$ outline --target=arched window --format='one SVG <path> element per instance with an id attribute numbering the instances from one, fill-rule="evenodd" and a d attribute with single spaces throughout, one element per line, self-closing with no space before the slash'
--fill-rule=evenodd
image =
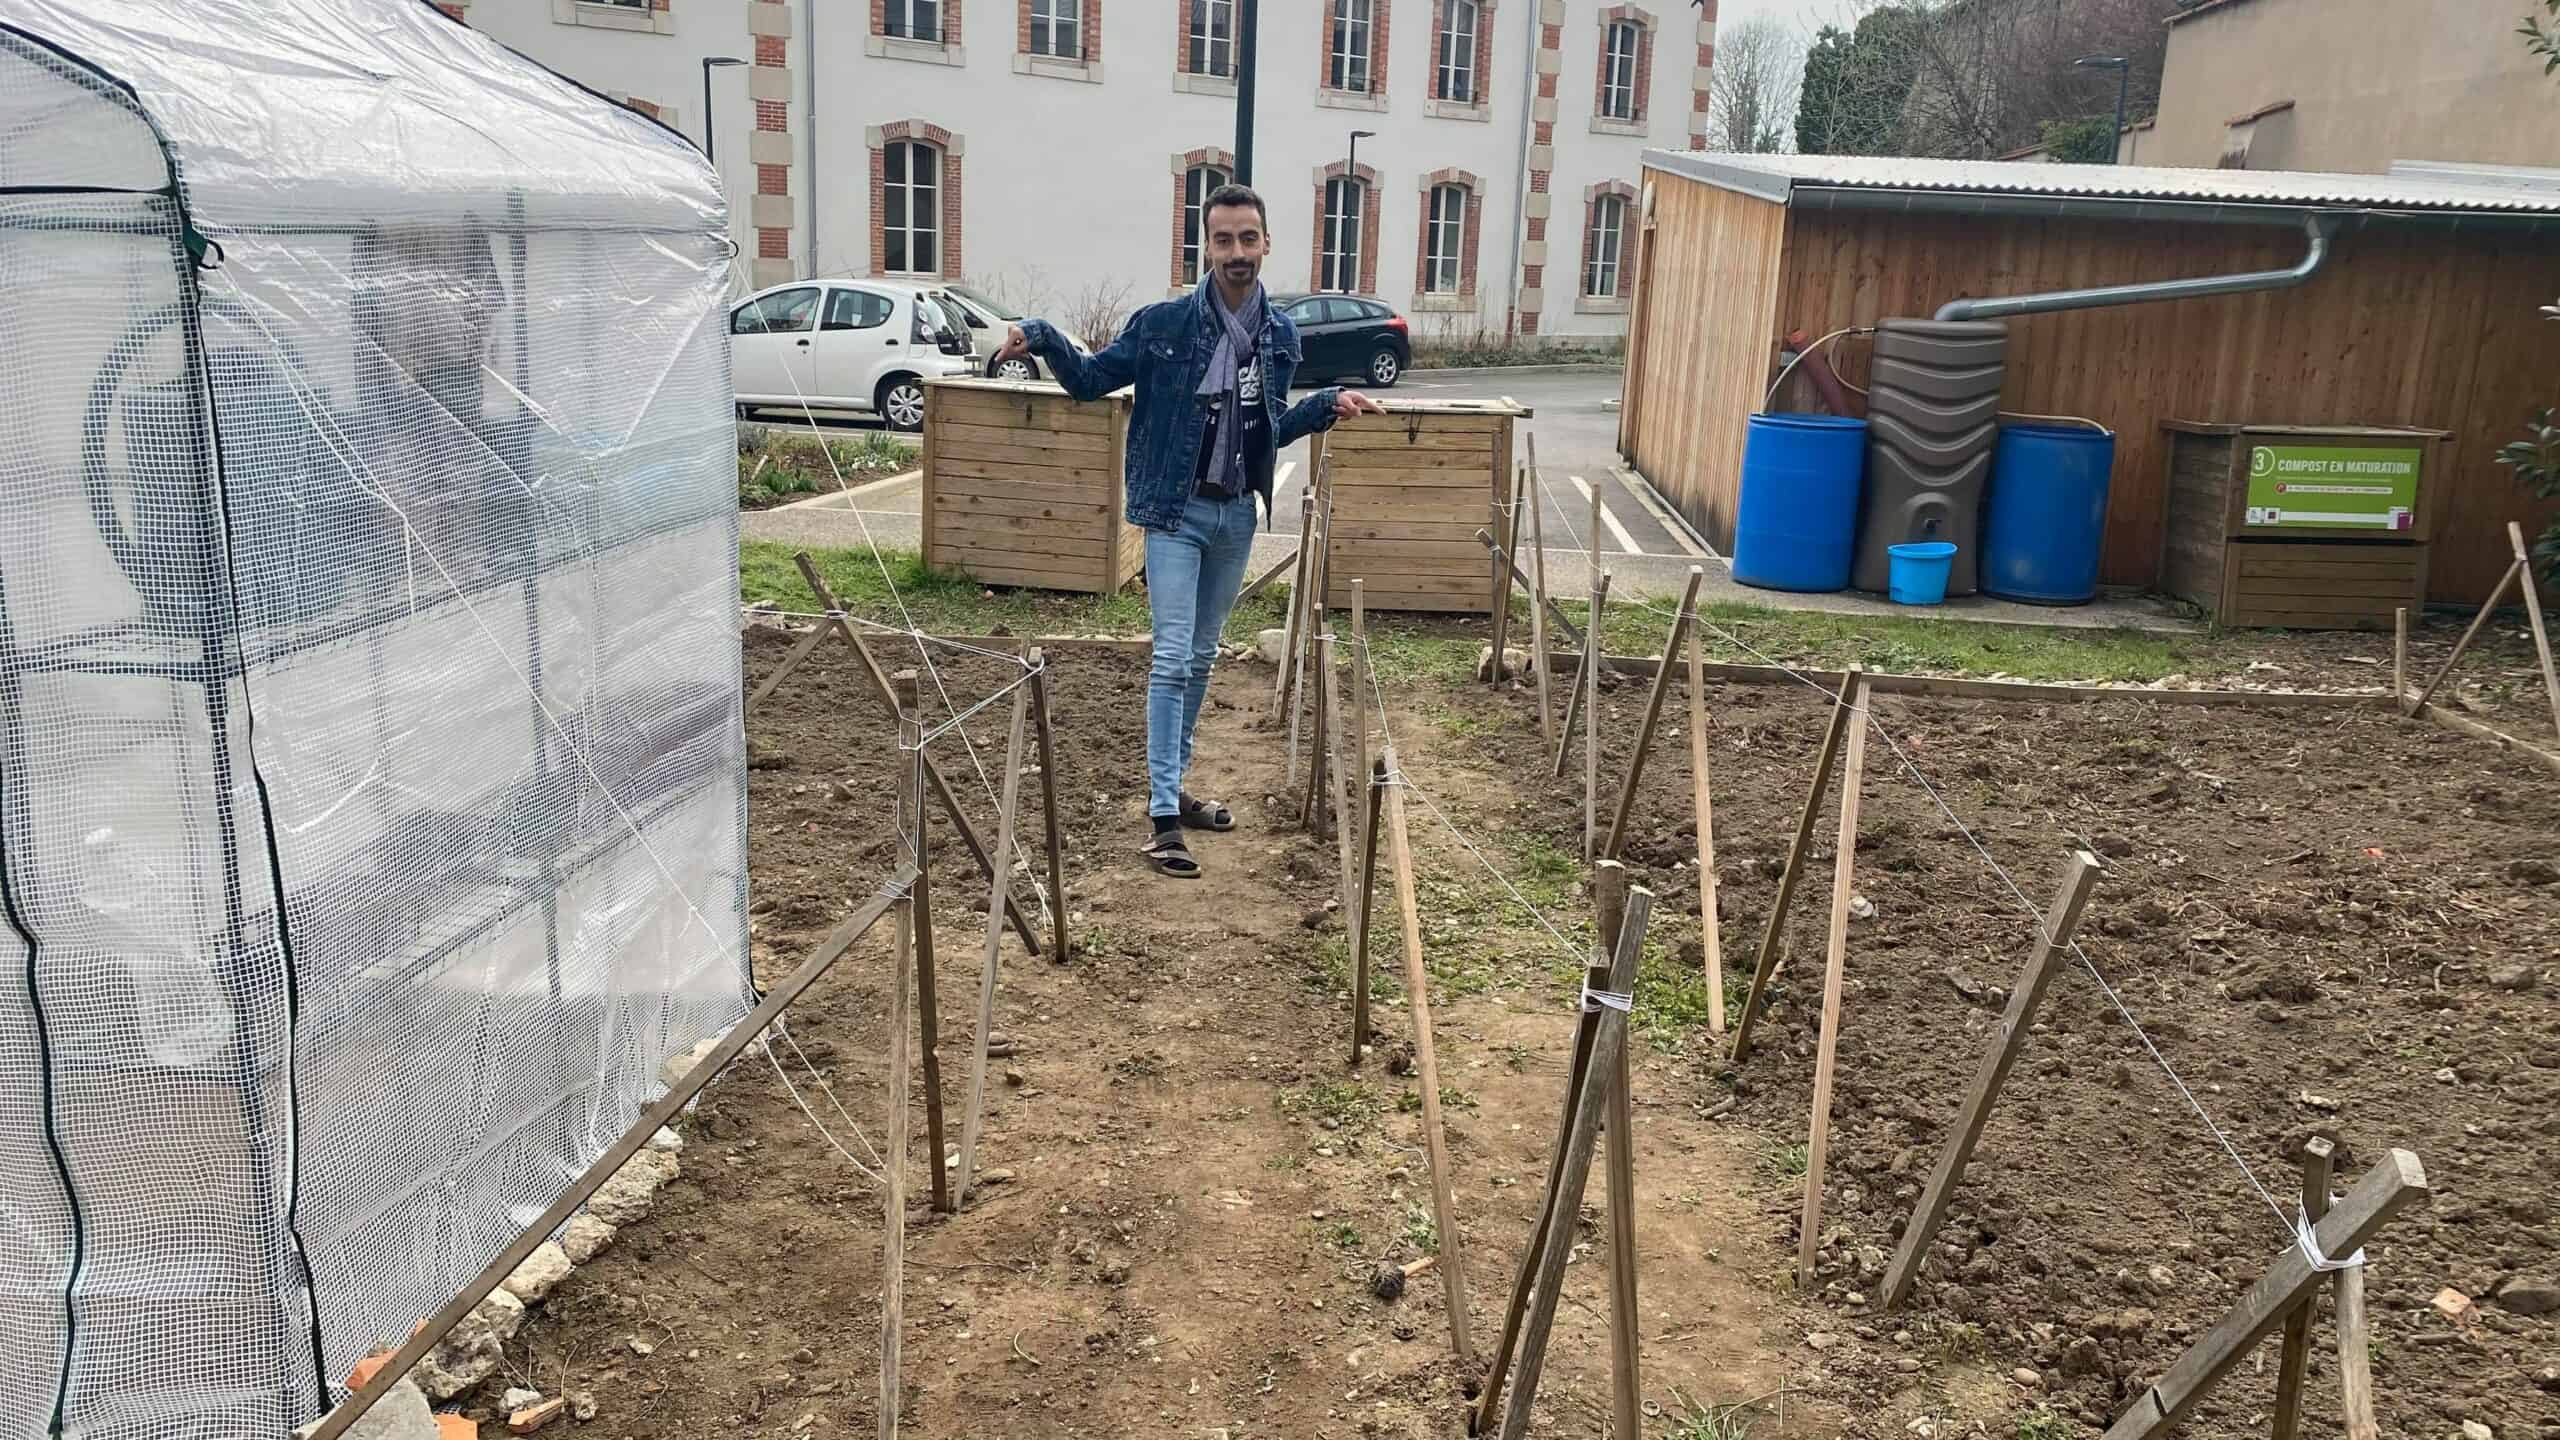
<path id="1" fill-rule="evenodd" d="M 1205 203 L 1208 196 L 1231 181 L 1232 175 L 1225 169 L 1213 163 L 1190 166 L 1185 173 L 1182 223 L 1183 227 L 1180 280 L 1184 284 L 1196 284 L 1200 277 L 1205 234 Z"/>
<path id="2" fill-rule="evenodd" d="M 1638 91 L 1639 60 L 1643 39 L 1643 26 L 1631 20 L 1617 20 L 1607 25 L 1600 91 L 1601 113 L 1605 118 L 1632 122 L 1638 118 L 1640 98 Z"/>
<path id="3" fill-rule="evenodd" d="M 1583 293 L 1586 298 L 1608 299 L 1621 298 L 1621 259 L 1623 252 L 1626 203 L 1621 196 L 1602 193 L 1592 199 L 1586 236 Z"/>
<path id="4" fill-rule="evenodd" d="M 1445 183 L 1431 187 L 1425 233 L 1422 291 L 1429 294 L 1459 294 L 1463 288 L 1463 248 L 1470 194 L 1464 185 Z"/>
<path id="5" fill-rule="evenodd" d="M 1359 288 L 1362 267 L 1361 242 L 1368 197 L 1366 183 L 1355 177 L 1341 176 L 1327 180 L 1322 225 L 1322 246 L 1318 290 L 1352 293 Z"/>
<path id="6" fill-rule="evenodd" d="M 1481 15 L 1478 0 L 1444 0 L 1443 19 L 1435 68 L 1435 99 L 1473 105 L 1477 97 L 1476 56 Z"/>
<path id="7" fill-rule="evenodd" d="M 889 273 L 939 275 L 942 244 L 942 152 L 928 142 L 902 139 L 888 142 L 882 156 L 884 268 Z"/>

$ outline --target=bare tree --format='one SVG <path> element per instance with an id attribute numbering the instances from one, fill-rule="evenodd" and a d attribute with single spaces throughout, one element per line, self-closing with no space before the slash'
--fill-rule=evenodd
<path id="1" fill-rule="evenodd" d="M 2114 71 L 2075 68 L 2073 60 L 2092 55 L 2123 56 L 2131 63 L 2127 113 L 2135 117 L 2155 108 L 2166 35 L 2162 20 L 2181 7 L 2181 0 L 1940 0 L 1921 23 L 1904 31 L 1914 78 L 1901 125 L 1906 154 L 1994 157 L 2037 142 L 2050 122 L 2113 114 L 2116 80 Z"/>
<path id="2" fill-rule="evenodd" d="M 1773 16 L 1763 15 L 1718 34 L 1709 111 L 1708 142 L 1711 149 L 1764 153 L 1785 150 L 1798 110 L 1797 96 L 1805 65 L 1805 43 L 1793 28 Z"/>

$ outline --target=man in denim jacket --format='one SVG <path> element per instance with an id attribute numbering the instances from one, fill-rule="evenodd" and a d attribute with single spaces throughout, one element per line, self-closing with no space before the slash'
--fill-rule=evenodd
<path id="1" fill-rule="evenodd" d="M 1126 519 L 1146 531 L 1146 568 L 1153 629 L 1147 748 L 1152 832 L 1144 848 L 1158 872 L 1186 880 L 1202 873 L 1182 837 L 1182 829 L 1232 830 L 1233 815 L 1223 803 L 1196 798 L 1181 789 L 1216 648 L 1243 578 L 1257 524 L 1255 502 L 1271 507 L 1277 451 L 1341 419 L 1381 408 L 1357 393 L 1329 387 L 1283 409 L 1302 351 L 1295 326 L 1268 303 L 1257 277 L 1269 250 L 1266 207 L 1254 190 L 1231 184 L 1213 191 L 1203 206 L 1204 276 L 1193 295 L 1138 310 L 1114 342 L 1090 358 L 1080 355 L 1048 324 L 1034 318 L 1014 327 L 992 363 L 1037 354 L 1071 397 L 1090 401 L 1134 382 L 1136 390 L 1126 449 Z"/>

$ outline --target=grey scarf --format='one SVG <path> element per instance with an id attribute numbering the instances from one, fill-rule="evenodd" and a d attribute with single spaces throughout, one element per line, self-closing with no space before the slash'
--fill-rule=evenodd
<path id="1" fill-rule="evenodd" d="M 1221 418 L 1211 439 L 1222 450 L 1211 475 L 1231 495 L 1246 494 L 1244 443 L 1245 427 L 1241 420 L 1240 376 L 1243 365 L 1254 363 L 1258 340 L 1267 318 L 1267 298 L 1258 282 L 1240 311 L 1229 311 L 1212 273 L 1201 278 L 1200 298 L 1212 318 L 1222 324 L 1223 332 L 1196 394 L 1222 403 Z"/>

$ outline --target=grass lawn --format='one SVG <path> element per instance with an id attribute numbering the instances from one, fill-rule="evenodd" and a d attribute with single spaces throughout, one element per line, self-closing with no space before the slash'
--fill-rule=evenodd
<path id="1" fill-rule="evenodd" d="M 1745 663 L 1771 660 L 1802 668 L 1837 668 L 1850 662 L 1893 673 L 2003 675 L 2035 681 L 2149 681 L 2208 665 L 2218 647 L 2211 637 L 1785 611 L 1742 604 L 1710 606 L 1707 658 Z M 887 551 L 884 566 L 864 550 L 819 550 L 811 555 L 842 602 L 863 617 L 949 634 L 1143 635 L 1149 624 L 1142 588 L 1103 598 L 1018 590 L 991 591 L 964 577 L 930 572 L 913 551 Z M 1378 614 L 1370 619 L 1372 652 L 1383 679 L 1470 675 L 1487 630 L 1485 621 Z M 793 546 L 749 540 L 740 547 L 743 599 L 806 613 L 816 605 L 792 562 Z M 1612 604 L 1604 620 L 1605 647 L 1611 654 L 1646 655 L 1659 651 L 1667 635 L 1672 601 L 1650 608 Z M 1287 585 L 1278 582 L 1238 608 L 1228 624 L 1227 638 L 1238 643 L 1284 622 Z M 1513 633 L 1525 643 L 1528 629 L 1525 603 L 1515 604 Z M 1580 623 L 1587 607 L 1570 602 L 1562 607 Z"/>

